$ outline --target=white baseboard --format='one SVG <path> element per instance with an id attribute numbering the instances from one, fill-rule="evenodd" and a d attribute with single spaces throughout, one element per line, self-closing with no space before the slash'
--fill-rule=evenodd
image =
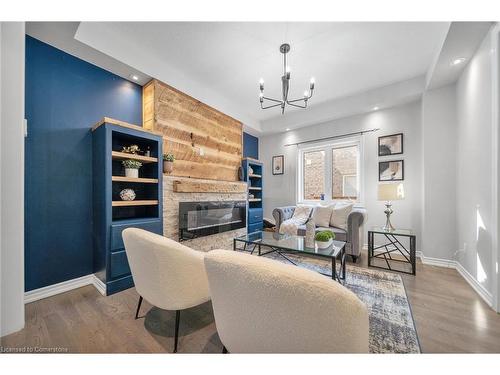
<path id="1" fill-rule="evenodd" d="M 441 267 L 450 268 L 456 268 L 455 263 L 457 263 L 453 260 L 442 259 L 440 258 L 426 257 L 422 252 L 418 252 L 417 257 L 421 257 L 420 258 L 423 264 Z"/>
<path id="2" fill-rule="evenodd" d="M 428 265 L 447 268 L 452 268 L 457 270 L 457 271 L 474 290 L 489 306 L 493 308 L 493 299 L 492 294 L 488 291 L 457 261 L 453 260 L 443 259 L 430 257 L 426 257 L 421 251 L 416 251 L 416 257 L 420 258 L 422 263 Z M 362 249 L 367 250 L 367 245 L 364 245 Z"/>
<path id="3" fill-rule="evenodd" d="M 489 306 L 493 308 L 493 298 L 492 294 L 488 291 L 458 262 L 455 262 L 455 268 L 458 272 L 469 284 L 482 298 Z"/>
<path id="4" fill-rule="evenodd" d="M 106 295 L 106 287 L 104 283 L 100 280 L 93 274 L 84 276 L 44 287 L 27 292 L 25 292 L 24 296 L 24 300 L 25 304 L 49 297 L 58 294 L 62 293 L 85 286 L 89 285 L 93 285 L 101 294 Z"/>

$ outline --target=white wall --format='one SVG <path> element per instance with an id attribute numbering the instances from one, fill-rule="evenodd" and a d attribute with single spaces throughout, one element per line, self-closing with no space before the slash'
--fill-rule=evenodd
<path id="1" fill-rule="evenodd" d="M 422 225 L 423 235 L 421 239 L 422 245 L 421 250 L 426 257 L 450 260 L 454 260 L 455 253 L 458 248 L 456 224 L 456 188 L 457 164 L 456 155 L 457 149 L 456 88 L 454 84 L 438 89 L 432 90 L 425 93 L 422 102 L 422 115 L 423 197 Z"/>
<path id="2" fill-rule="evenodd" d="M 378 174 L 378 160 L 404 159 L 405 163 L 405 192 L 407 196 L 405 200 L 393 202 L 394 213 L 392 219 L 394 225 L 401 228 L 410 228 L 416 231 L 418 238 L 421 238 L 421 206 L 422 182 L 421 159 L 421 100 L 410 103 L 361 115 L 354 116 L 296 130 L 261 137 L 259 148 L 260 159 L 264 162 L 264 212 L 266 217 L 272 217 L 272 210 L 276 207 L 296 204 L 296 176 L 297 146 L 283 147 L 288 143 L 336 135 L 374 128 L 380 128 L 379 132 L 364 134 L 364 156 L 363 160 L 364 168 L 364 200 L 363 205 L 368 209 L 368 219 L 365 231 L 371 226 L 384 224 L 385 220 L 384 209 L 384 202 L 377 201 Z M 377 148 L 378 136 L 404 132 L 404 154 L 391 157 L 378 157 Z M 285 155 L 285 175 L 272 175 L 271 168 L 272 155 Z M 417 240 L 417 251 L 421 245 Z"/>
<path id="3" fill-rule="evenodd" d="M 491 35 L 488 35 L 463 72 L 457 83 L 457 122 L 458 148 L 457 159 L 458 163 L 457 176 L 457 228 L 459 252 L 457 258 L 460 265 L 491 295 L 495 289 L 496 277 L 496 250 L 493 249 L 492 242 L 497 230 L 493 221 L 493 216 L 498 208 L 494 206 L 497 201 L 496 193 L 493 188 L 494 165 L 494 150 L 498 145 L 493 127 L 499 125 L 493 123 L 493 95 L 492 54 Z"/>
<path id="4" fill-rule="evenodd" d="M 0 193 L 1 197 L 0 216 L 1 239 L 0 244 L 0 261 L 1 265 L 0 284 L 0 336 L 22 329 L 24 325 L 24 132 L 23 128 L 24 106 L 25 27 L 23 22 L 7 23 L 3 21 L 0 25 L 0 101 L 1 105 L 0 150 Z"/>

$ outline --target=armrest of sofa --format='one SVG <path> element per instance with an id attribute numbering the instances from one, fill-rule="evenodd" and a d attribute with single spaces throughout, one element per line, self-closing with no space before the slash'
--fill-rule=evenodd
<path id="1" fill-rule="evenodd" d="M 347 240 L 350 244 L 350 248 L 347 252 L 352 255 L 357 256 L 360 254 L 363 243 L 363 233 L 361 232 L 362 226 L 366 220 L 366 209 L 359 207 L 353 207 L 353 208 L 347 219 Z"/>
<path id="2" fill-rule="evenodd" d="M 282 222 L 292 217 L 296 206 L 287 206 L 283 207 L 279 207 L 274 209 L 272 213 L 276 223 L 276 232 L 278 232 Z"/>

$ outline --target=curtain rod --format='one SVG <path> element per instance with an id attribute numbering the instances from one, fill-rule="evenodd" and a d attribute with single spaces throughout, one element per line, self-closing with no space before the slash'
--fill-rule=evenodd
<path id="1" fill-rule="evenodd" d="M 292 146 L 297 146 L 303 144 L 315 142 L 328 140 L 340 138 L 343 138 L 355 135 L 362 135 L 366 133 L 373 132 L 380 130 L 379 128 L 374 128 L 372 129 L 355 132 L 334 136 L 326 137 L 315 139 L 303 141 L 295 143 L 286 144 L 284 145 L 285 147 Z"/>

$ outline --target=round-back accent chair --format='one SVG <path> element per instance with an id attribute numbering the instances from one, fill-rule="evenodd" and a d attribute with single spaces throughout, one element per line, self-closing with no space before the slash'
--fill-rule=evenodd
<path id="1" fill-rule="evenodd" d="M 232 251 L 216 250 L 206 253 L 205 262 L 218 334 L 224 346 L 223 352 L 244 353 L 368 353 L 369 330 L 368 313 L 365 304 L 353 293 L 337 282 L 316 272 L 283 263 L 270 259 Z"/>
<path id="2" fill-rule="evenodd" d="M 166 310 L 176 311 L 174 352 L 177 352 L 178 335 L 180 316 L 180 311 L 209 301 L 210 297 L 207 278 L 204 265 L 204 253 L 194 250 L 168 238 L 138 228 L 127 228 L 122 233 L 128 260 L 137 292 L 140 296 L 135 317 L 137 319 L 143 298 L 153 305 Z"/>

